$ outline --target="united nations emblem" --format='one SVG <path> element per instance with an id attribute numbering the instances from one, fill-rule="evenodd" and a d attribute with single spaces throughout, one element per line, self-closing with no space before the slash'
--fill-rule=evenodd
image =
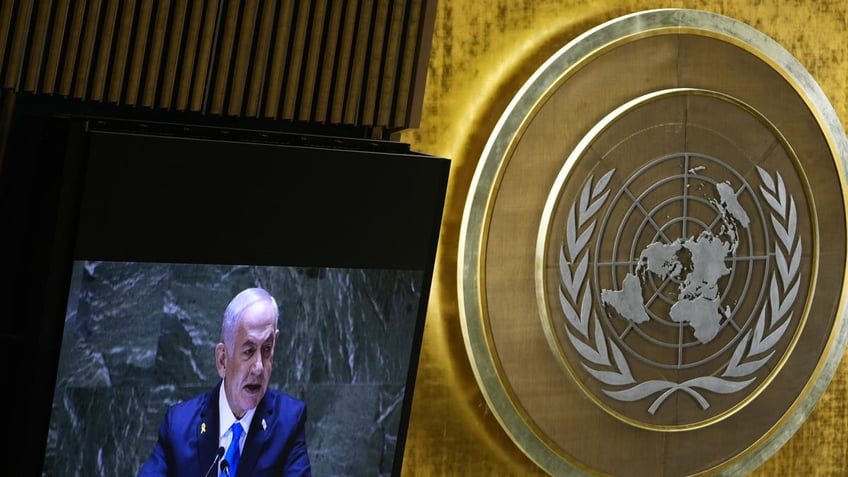
<path id="1" fill-rule="evenodd" d="M 596 474 L 638 476 L 737 475 L 747 473 L 773 454 L 802 424 L 829 383 L 848 343 L 846 312 L 848 273 L 848 196 L 845 177 L 848 140 L 831 105 L 809 74 L 788 52 L 756 30 L 733 19 L 702 11 L 670 9 L 642 12 L 613 20 L 580 35 L 544 63 L 518 92 L 487 141 L 472 182 L 460 232 L 458 298 L 468 357 L 488 404 L 516 445 L 545 471 L 555 475 Z"/>
<path id="2" fill-rule="evenodd" d="M 808 296 L 811 254 L 804 254 L 804 243 L 810 244 L 813 224 L 809 222 L 808 186 L 796 172 L 798 159 L 773 124 L 738 100 L 717 92 L 693 89 L 673 89 L 647 95 L 630 102 L 598 124 L 567 163 L 579 162 L 590 147 L 596 155 L 600 144 L 615 144 L 601 155 L 615 168 L 587 178 L 567 194 L 565 177 L 558 182 L 543 222 L 547 223 L 555 206 L 565 210 L 557 280 L 541 288 L 556 287 L 562 319 L 542 322 L 546 327 L 563 329 L 566 339 L 563 363 L 599 403 L 612 414 L 632 424 L 671 429 L 701 426 L 744 405 L 781 365 L 804 321 L 803 304 L 797 307 L 798 296 Z M 757 141 L 731 143 L 721 126 L 702 124 L 692 117 L 673 119 L 684 105 L 704 118 L 721 117 L 735 125 L 745 122 Z M 655 119 L 659 113 L 669 115 L 662 124 L 635 131 L 628 127 L 625 137 L 609 137 L 620 134 L 614 124 L 646 115 Z M 687 143 L 701 143 L 699 151 L 674 150 L 675 145 Z M 658 135 L 667 138 L 668 150 L 660 150 L 654 145 Z M 621 404 L 647 401 L 643 409 Z M 616 171 L 627 176 L 616 180 Z M 550 245 L 543 235 L 542 247 Z M 691 399 L 676 399 L 679 393 Z"/>

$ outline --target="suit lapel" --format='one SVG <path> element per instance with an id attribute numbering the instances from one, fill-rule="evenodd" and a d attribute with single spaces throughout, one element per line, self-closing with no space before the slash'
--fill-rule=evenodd
<path id="1" fill-rule="evenodd" d="M 270 392 L 266 392 L 256 409 L 244 447 L 237 472 L 238 476 L 252 475 L 261 451 L 265 446 L 270 435 L 275 416 L 273 412 L 276 408 L 275 404 L 276 396 Z"/>
<path id="2" fill-rule="evenodd" d="M 199 411 L 197 415 L 196 430 L 196 435 L 198 450 L 199 466 L 205 472 L 214 461 L 219 444 L 219 423 L 218 394 L 221 381 L 212 392 L 206 394 L 199 407 Z M 210 474 L 217 475 L 217 472 Z"/>

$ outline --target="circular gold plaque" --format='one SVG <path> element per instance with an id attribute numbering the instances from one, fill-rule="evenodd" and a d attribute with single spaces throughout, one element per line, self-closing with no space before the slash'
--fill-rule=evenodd
<path id="1" fill-rule="evenodd" d="M 562 48 L 529 79 L 502 116 L 483 153 L 470 192 L 461 229 L 459 298 L 467 349 L 479 383 L 494 413 L 520 449 L 551 474 L 667 475 L 736 474 L 747 472 L 769 457 L 798 429 L 831 379 L 845 348 L 846 211 L 844 163 L 848 142 L 832 107 L 809 74 L 780 46 L 752 28 L 729 18 L 701 11 L 670 9 L 637 13 L 600 25 Z"/>

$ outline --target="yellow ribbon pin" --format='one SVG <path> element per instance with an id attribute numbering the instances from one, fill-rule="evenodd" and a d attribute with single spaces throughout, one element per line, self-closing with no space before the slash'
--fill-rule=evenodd
<path id="1" fill-rule="evenodd" d="M 206 431 L 206 423 L 204 422 L 202 423 L 201 424 L 201 434 L 205 433 Z"/>

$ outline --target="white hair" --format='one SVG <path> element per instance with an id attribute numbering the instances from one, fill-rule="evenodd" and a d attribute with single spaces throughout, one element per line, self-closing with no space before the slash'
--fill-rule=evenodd
<path id="1" fill-rule="evenodd" d="M 236 295 L 229 303 L 224 313 L 221 332 L 221 339 L 227 349 L 228 354 L 232 355 L 234 348 L 234 343 L 237 324 L 239 317 L 244 310 L 255 303 L 262 301 L 268 301 L 272 306 L 275 314 L 274 323 L 275 330 L 277 328 L 279 313 L 279 309 L 275 299 L 265 290 L 261 288 L 247 288 Z"/>

